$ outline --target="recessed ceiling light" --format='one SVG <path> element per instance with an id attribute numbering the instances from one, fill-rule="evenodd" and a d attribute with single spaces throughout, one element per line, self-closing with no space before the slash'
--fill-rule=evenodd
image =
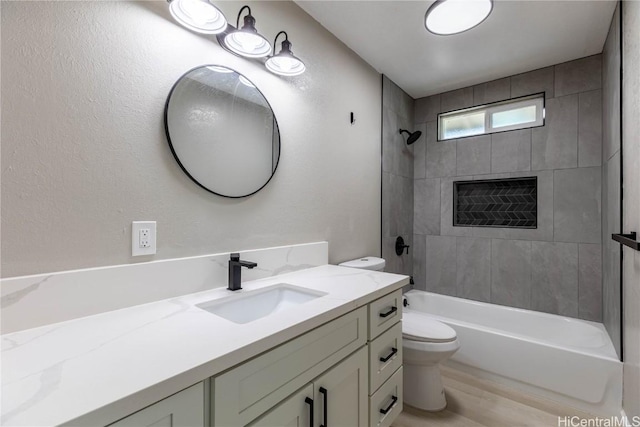
<path id="1" fill-rule="evenodd" d="M 457 34 L 468 30 L 478 25 L 488 17 L 492 10 L 493 5 L 492 0 L 437 0 L 428 9 L 425 16 L 425 25 L 428 31 L 438 35 L 448 35 Z"/>

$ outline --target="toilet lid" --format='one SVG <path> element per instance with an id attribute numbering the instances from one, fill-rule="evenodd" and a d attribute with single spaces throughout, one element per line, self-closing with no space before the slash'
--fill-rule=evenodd
<path id="1" fill-rule="evenodd" d="M 454 341 L 457 337 L 455 330 L 449 326 L 430 317 L 423 314 L 405 310 L 403 313 L 402 322 L 403 337 L 411 340 L 425 342 L 449 342 Z"/>

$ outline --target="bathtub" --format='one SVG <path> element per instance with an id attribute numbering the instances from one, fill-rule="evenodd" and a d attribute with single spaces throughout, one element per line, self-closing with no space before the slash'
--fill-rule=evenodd
<path id="1" fill-rule="evenodd" d="M 425 313 L 455 329 L 462 347 L 446 364 L 456 369 L 533 394 L 571 406 L 593 414 L 607 416 L 619 416 L 621 412 L 622 396 L 622 365 L 602 324 L 549 314 L 479 302 L 416 290 L 405 293 L 409 304 L 405 309 Z"/>

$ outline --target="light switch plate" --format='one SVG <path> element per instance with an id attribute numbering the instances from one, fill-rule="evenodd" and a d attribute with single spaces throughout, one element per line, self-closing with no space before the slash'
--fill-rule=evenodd
<path id="1" fill-rule="evenodd" d="M 156 221 L 132 221 L 132 256 L 140 256 L 156 254 Z"/>

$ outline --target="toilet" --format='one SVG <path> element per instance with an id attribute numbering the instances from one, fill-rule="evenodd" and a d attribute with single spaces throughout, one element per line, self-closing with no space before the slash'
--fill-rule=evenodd
<path id="1" fill-rule="evenodd" d="M 455 353 L 460 347 L 455 330 L 447 325 L 438 321 L 426 314 L 409 309 L 404 305 L 402 322 L 403 340 L 403 385 L 404 403 L 426 411 L 439 411 L 445 409 L 447 405 L 439 365 Z M 385 259 L 374 257 L 365 257 L 339 264 L 341 266 L 379 271 L 384 271 Z"/>
<path id="2" fill-rule="evenodd" d="M 404 403 L 426 411 L 439 411 L 445 409 L 447 405 L 440 370 L 439 364 L 454 354 L 460 347 L 455 330 L 447 325 L 425 314 L 405 308 L 403 312 L 402 324 L 403 334 L 403 356 L 404 372 L 403 379 Z"/>

